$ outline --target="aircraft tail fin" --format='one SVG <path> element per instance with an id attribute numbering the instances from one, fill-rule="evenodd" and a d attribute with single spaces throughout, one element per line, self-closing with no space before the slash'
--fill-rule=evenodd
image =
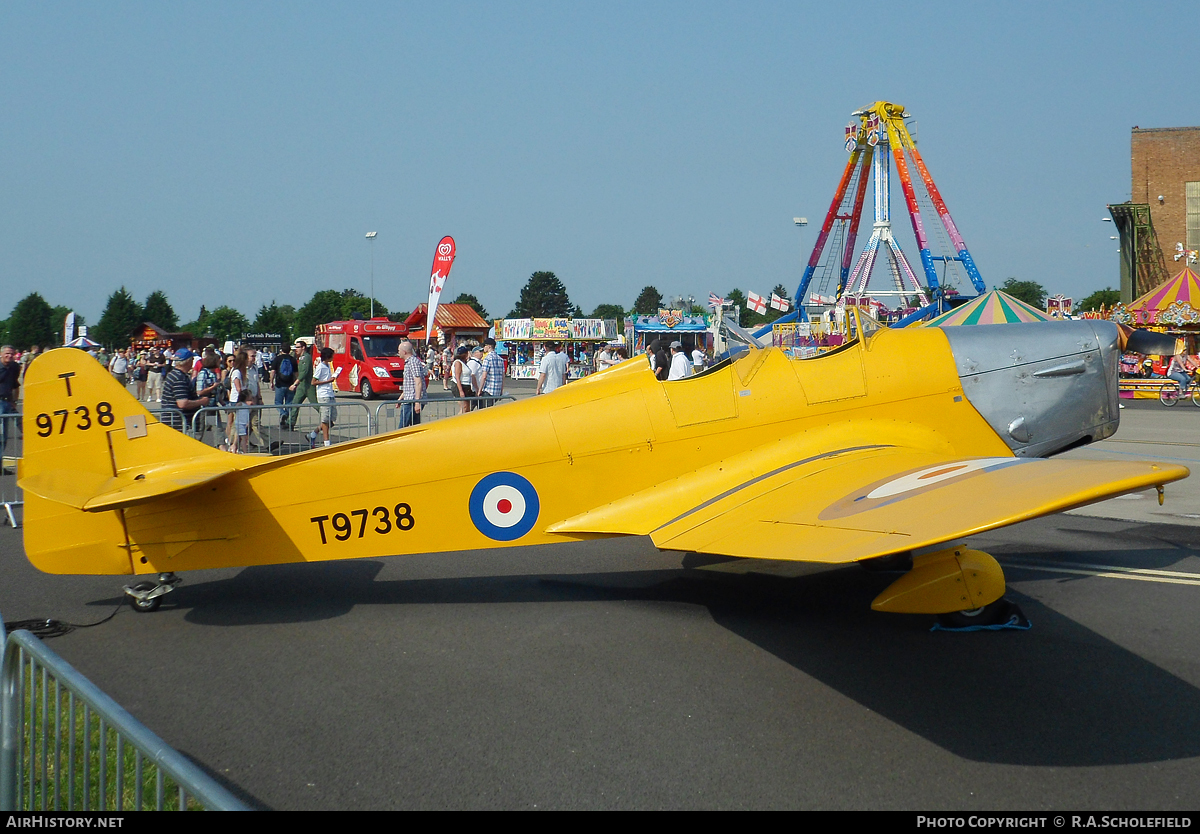
<path id="1" fill-rule="evenodd" d="M 122 512 L 123 508 L 200 486 L 239 470 L 237 458 L 197 442 L 158 420 L 89 355 L 72 347 L 47 352 L 32 363 L 26 374 L 23 424 L 24 450 L 18 481 L 25 493 L 24 533 L 27 556 L 36 567 L 50 573 L 134 573 Z"/>

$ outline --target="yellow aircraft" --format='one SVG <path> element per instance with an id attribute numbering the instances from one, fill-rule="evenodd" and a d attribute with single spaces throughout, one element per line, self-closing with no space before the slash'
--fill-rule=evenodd
<path id="1" fill-rule="evenodd" d="M 991 555 L 950 545 L 965 536 L 1155 486 L 1187 477 L 1186 467 L 1161 463 L 1052 460 L 1043 456 L 1112 434 L 1117 425 L 1118 329 L 1105 321 L 901 330 L 874 329 L 858 317 L 849 343 L 819 357 L 797 360 L 777 349 L 750 349 L 688 379 L 660 383 L 640 357 L 544 395 L 409 429 L 287 457 L 245 457 L 213 449 L 156 420 L 93 359 L 73 348 L 48 352 L 30 366 L 25 384 L 24 453 L 18 479 L 25 492 L 25 546 L 28 559 L 43 572 L 70 574 L 138 574 L 158 577 L 126 589 L 137 610 L 153 610 L 186 570 L 510 547 L 618 536 L 649 536 L 658 548 L 762 559 L 834 563 L 911 559 L 912 567 L 873 602 L 877 610 L 958 616 L 964 622 L 982 622 L 1002 603 L 1004 574 Z"/>

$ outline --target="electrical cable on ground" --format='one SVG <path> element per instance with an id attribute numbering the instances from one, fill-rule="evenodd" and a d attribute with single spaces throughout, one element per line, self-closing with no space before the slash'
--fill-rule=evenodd
<path id="1" fill-rule="evenodd" d="M 70 623 L 54 619 L 33 619 L 4 622 L 5 631 L 9 633 L 18 630 L 27 630 L 41 639 L 48 639 L 65 635 L 77 629 L 94 627 L 105 623 L 112 619 L 121 608 L 124 603 L 119 603 L 111 614 L 99 621 L 87 624 Z"/>

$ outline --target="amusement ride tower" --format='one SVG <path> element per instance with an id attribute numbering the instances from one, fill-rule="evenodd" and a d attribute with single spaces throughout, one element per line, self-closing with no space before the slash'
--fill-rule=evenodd
<path id="1" fill-rule="evenodd" d="M 943 309 L 948 274 L 967 278 L 978 294 L 987 288 L 929 172 L 904 121 L 906 114 L 902 105 L 879 101 L 852 114 L 855 118 L 846 128 L 846 147 L 850 156 L 796 293 L 798 317 L 806 317 L 802 304 L 822 266 L 824 274 L 814 293 L 824 293 L 836 274 L 836 305 L 870 303 L 878 297 L 896 297 L 902 309 L 908 299 L 917 299 L 922 310 L 917 319 Z M 891 187 L 891 164 L 894 160 L 920 256 L 921 274 L 931 299 L 893 236 L 890 209 Z M 854 251 L 869 178 L 874 182 L 874 223 L 870 237 L 856 261 Z M 869 286 L 880 252 L 884 252 L 890 279 L 882 288 Z M 939 217 L 932 231 L 937 241 L 932 240 L 922 220 L 922 209 Z M 910 172 L 915 167 L 921 188 L 917 188 Z M 833 244 L 827 258 L 822 258 L 832 238 Z M 937 267 L 939 262 L 943 272 L 939 278 Z"/>

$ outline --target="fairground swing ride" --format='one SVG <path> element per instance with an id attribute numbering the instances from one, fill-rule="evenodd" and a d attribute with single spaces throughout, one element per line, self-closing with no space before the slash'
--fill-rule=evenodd
<path id="1" fill-rule="evenodd" d="M 947 296 L 962 296 L 957 287 L 972 287 L 978 295 L 987 289 L 904 120 L 909 116 L 901 105 L 879 101 L 851 114 L 855 117 L 845 129 L 845 145 L 850 156 L 798 287 L 794 312 L 776 322 L 808 321 L 807 308 L 844 309 L 850 305 L 889 318 L 901 317 L 892 326 L 903 326 L 948 310 Z M 920 255 L 921 275 L 914 271 L 893 234 L 890 208 L 891 192 L 891 165 L 894 161 Z M 856 260 L 855 251 L 869 181 L 873 181 L 874 219 L 871 235 Z M 870 283 L 880 260 L 887 262 L 887 280 Z M 941 222 L 927 231 L 923 218 L 935 213 Z M 920 184 L 912 177 L 915 168 Z"/>

